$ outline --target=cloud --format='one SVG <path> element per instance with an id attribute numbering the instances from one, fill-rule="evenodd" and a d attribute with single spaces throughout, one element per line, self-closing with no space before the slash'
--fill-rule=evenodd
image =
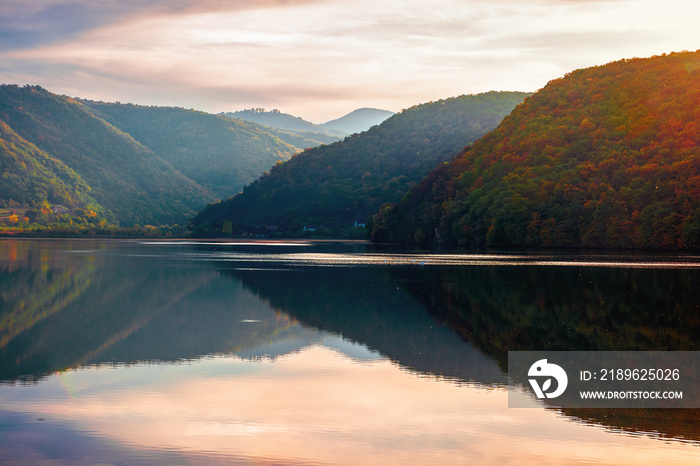
<path id="1" fill-rule="evenodd" d="M 22 13 L 16 1 L 0 6 L 0 80 L 41 85 L 52 91 L 102 100 L 111 99 L 158 105 L 178 105 L 210 111 L 224 111 L 253 106 L 276 108 L 322 122 L 361 107 L 372 106 L 396 111 L 424 101 L 489 90 L 535 90 L 571 70 L 633 56 L 644 56 L 688 48 L 700 39 L 692 10 L 678 16 L 679 0 L 670 0 L 662 12 L 652 0 L 628 1 L 541 0 L 523 1 L 448 0 L 391 2 L 327 0 L 145 1 L 60 2 L 55 0 L 34 3 Z"/>
<path id="2" fill-rule="evenodd" d="M 0 50 L 32 47 L 43 44 L 67 41 L 86 31 L 92 30 L 130 18 L 147 15 L 168 14 L 172 15 L 202 12 L 221 12 L 292 7 L 318 2 L 323 0 L 160 0 L 123 0 L 119 1 L 107 0 L 97 1 L 89 0 L 75 1 L 53 0 L 38 0 L 28 3 L 23 0 L 6 0 L 0 6 Z"/>

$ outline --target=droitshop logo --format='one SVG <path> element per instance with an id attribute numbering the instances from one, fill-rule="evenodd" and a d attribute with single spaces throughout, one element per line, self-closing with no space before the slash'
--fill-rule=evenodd
<path id="1" fill-rule="evenodd" d="M 563 394 L 567 387 L 568 383 L 568 377 L 563 368 L 558 365 L 547 362 L 547 359 L 540 359 L 531 366 L 528 372 L 529 381 L 537 397 L 541 399 L 546 398 L 555 398 Z M 552 380 L 556 380 L 556 385 L 552 387 Z"/>

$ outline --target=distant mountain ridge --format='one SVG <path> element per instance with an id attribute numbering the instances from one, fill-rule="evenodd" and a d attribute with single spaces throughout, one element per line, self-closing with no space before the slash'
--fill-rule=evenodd
<path id="1" fill-rule="evenodd" d="M 221 115 L 253 122 L 282 129 L 298 131 L 326 132 L 323 128 L 301 118 L 280 111 L 275 109 L 269 111 L 263 108 L 254 108 L 238 111 L 221 113 Z"/>
<path id="2" fill-rule="evenodd" d="M 263 108 L 254 108 L 240 111 L 220 113 L 220 115 L 252 122 L 270 127 L 303 135 L 311 139 L 316 139 L 326 144 L 337 141 L 348 135 L 365 131 L 382 122 L 395 113 L 389 111 L 371 108 L 364 108 L 358 109 L 342 117 L 318 125 L 301 118 L 274 109 L 269 111 Z M 283 136 L 279 137 L 285 141 Z"/>
<path id="3" fill-rule="evenodd" d="M 322 127 L 328 130 L 335 131 L 340 131 L 348 134 L 359 133 L 367 130 L 373 126 L 380 124 L 388 118 L 394 115 L 394 112 L 371 108 L 360 108 L 340 118 L 329 121 L 320 125 Z"/>
<path id="4" fill-rule="evenodd" d="M 240 111 L 220 113 L 220 115 L 231 118 L 243 120 L 263 125 L 269 127 L 298 134 L 303 134 L 312 139 L 320 137 L 325 143 L 335 142 L 345 136 L 345 133 L 327 130 L 321 126 L 317 125 L 302 118 L 285 113 L 275 109 L 269 111 L 263 108 L 254 108 Z"/>
<path id="5" fill-rule="evenodd" d="M 398 202 L 411 185 L 419 181 L 438 163 L 446 160 L 493 128 L 530 94 L 514 92 L 492 92 L 484 94 L 463 96 L 415 106 L 393 116 L 365 132 L 348 137 L 336 143 L 307 150 L 272 168 L 269 173 L 244 188 L 243 192 L 230 199 L 209 206 L 193 219 L 195 234 L 204 236 L 231 233 L 271 234 L 293 236 L 311 232 L 316 235 L 329 236 L 364 235 L 364 229 L 353 227 L 360 225 L 384 203 Z"/>

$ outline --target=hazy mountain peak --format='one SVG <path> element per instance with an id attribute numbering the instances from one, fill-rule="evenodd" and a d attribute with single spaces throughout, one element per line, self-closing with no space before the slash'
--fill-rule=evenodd
<path id="1" fill-rule="evenodd" d="M 395 114 L 391 111 L 372 108 L 361 108 L 351 112 L 343 117 L 329 121 L 320 125 L 322 127 L 328 130 L 341 131 L 350 134 L 362 132 L 367 130 L 373 126 L 380 124 L 385 120 Z"/>

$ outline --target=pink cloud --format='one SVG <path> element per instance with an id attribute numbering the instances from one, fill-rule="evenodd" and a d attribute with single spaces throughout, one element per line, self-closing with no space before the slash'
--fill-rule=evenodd
<path id="1" fill-rule="evenodd" d="M 547 0 L 524 2 L 505 0 L 490 3 L 482 0 L 429 2 L 410 0 L 395 3 L 358 0 L 351 5 L 339 0 L 201 1 L 152 1 L 144 3 L 134 1 L 122 4 L 122 11 L 112 13 L 114 3 L 75 2 L 61 10 L 56 2 L 42 2 L 13 27 L 37 31 L 47 21 L 54 26 L 35 36 L 24 34 L 21 46 L 0 49 L 0 81 L 39 84 L 52 91 L 89 98 L 161 105 L 177 105 L 215 112 L 258 106 L 280 109 L 315 121 L 326 121 L 360 107 L 377 107 L 395 111 L 425 101 L 490 90 L 537 90 L 547 82 L 577 68 L 599 64 L 626 57 L 650 55 L 689 48 L 700 41 L 700 32 L 692 22 L 693 12 L 674 17 L 673 4 L 681 0 L 669 0 L 669 12 L 658 12 L 654 2 L 557 1 Z M 61 19 L 76 15 L 61 26 L 49 22 L 57 10 Z M 0 28 L 0 38 L 14 31 Z"/>

